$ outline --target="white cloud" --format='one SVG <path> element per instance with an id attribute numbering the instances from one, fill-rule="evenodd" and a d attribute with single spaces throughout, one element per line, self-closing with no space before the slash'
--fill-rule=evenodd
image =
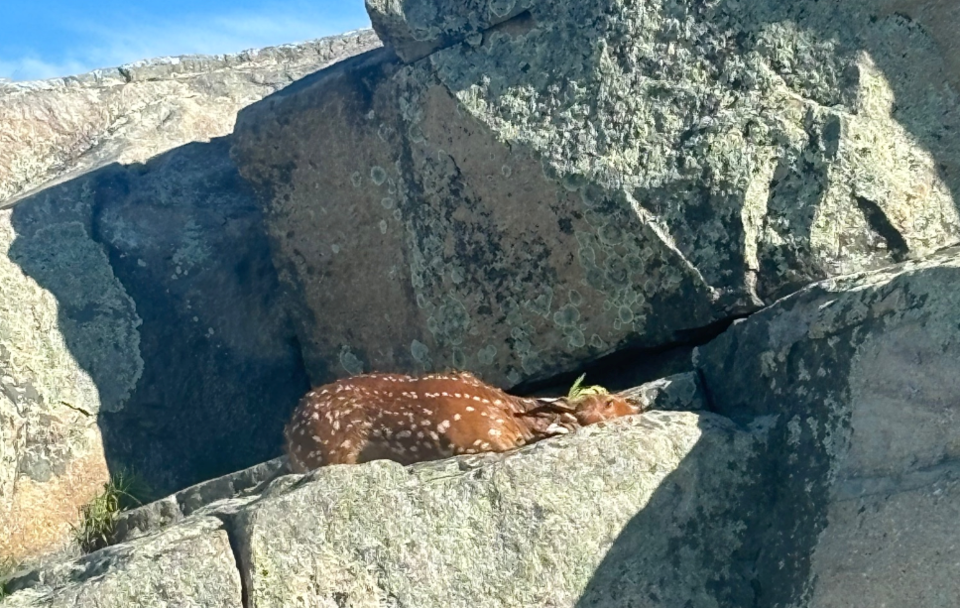
<path id="1" fill-rule="evenodd" d="M 248 49 L 303 41 L 370 26 L 361 0 L 354 0 L 356 5 L 349 10 L 318 10 L 315 5 L 304 3 L 276 5 L 261 12 L 238 11 L 221 14 L 191 14 L 159 19 L 153 16 L 118 16 L 109 23 L 73 21 L 67 26 L 77 34 L 77 47 L 63 49 L 62 59 L 55 61 L 40 59 L 36 54 L 12 58 L 0 56 L 0 76 L 18 80 L 32 80 L 77 74 L 100 68 L 109 68 L 139 60 L 172 55 L 233 53 Z"/>

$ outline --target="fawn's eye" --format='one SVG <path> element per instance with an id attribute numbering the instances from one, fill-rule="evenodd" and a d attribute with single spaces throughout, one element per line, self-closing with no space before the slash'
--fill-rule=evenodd
<path id="1" fill-rule="evenodd" d="M 609 409 L 610 408 L 613 406 L 613 401 L 611 400 L 607 400 L 605 403 L 605 408 Z"/>

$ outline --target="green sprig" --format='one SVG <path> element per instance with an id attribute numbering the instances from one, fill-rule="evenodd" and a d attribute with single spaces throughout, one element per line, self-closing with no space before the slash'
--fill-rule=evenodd
<path id="1" fill-rule="evenodd" d="M 582 374 L 573 384 L 567 396 L 567 401 L 571 403 L 575 403 L 589 396 L 596 395 L 605 395 L 610 393 L 603 386 L 581 386 L 585 378 L 586 374 Z"/>

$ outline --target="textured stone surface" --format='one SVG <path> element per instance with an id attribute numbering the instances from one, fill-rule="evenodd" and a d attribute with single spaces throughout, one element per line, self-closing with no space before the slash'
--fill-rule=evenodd
<path id="1" fill-rule="evenodd" d="M 871 608 L 879 605 L 945 608 L 956 605 L 960 592 L 960 536 L 957 532 L 957 523 L 960 519 L 960 467 L 955 465 L 950 475 L 939 475 L 914 489 L 867 495 L 833 504 L 828 512 L 829 525 L 825 531 L 814 555 L 812 566 L 817 582 L 808 605 L 814 608 Z"/>
<path id="2" fill-rule="evenodd" d="M 11 582 L 10 586 L 14 593 L 0 604 L 5 607 L 108 607 L 127 608 L 132 606 L 153 607 L 172 606 L 238 608 L 242 606 L 240 577 L 227 534 L 220 521 L 214 518 L 196 518 L 181 525 L 127 544 L 110 547 L 76 560 L 56 565 Z"/>
<path id="3" fill-rule="evenodd" d="M 642 407 L 644 411 L 655 409 L 673 411 L 696 411 L 709 409 L 707 403 L 699 377 L 695 372 L 686 372 L 646 383 L 622 393 Z"/>
<path id="4" fill-rule="evenodd" d="M 187 56 L 144 61 L 76 76 L 24 83 L 0 82 L 0 207 L 19 195 L 55 182 L 64 181 L 111 162 L 138 163 L 180 145 L 230 134 L 238 110 L 309 73 L 342 58 L 381 45 L 370 29 L 302 44 L 275 47 L 222 56 Z"/>
<path id="5" fill-rule="evenodd" d="M 134 468 L 159 496 L 207 479 L 247 467 L 279 454 L 285 418 L 307 386 L 298 346 L 277 296 L 277 280 L 262 227 L 261 210 L 228 156 L 229 142 L 212 136 L 230 132 L 238 108 L 337 58 L 379 44 L 370 31 L 301 45 L 217 58 L 186 57 L 53 81 L 0 85 L 0 445 L 0 560 L 25 558 L 64 547 L 80 506 L 100 491 L 110 472 Z M 92 148 L 71 144 L 89 135 Z"/>
<path id="6" fill-rule="evenodd" d="M 388 45 L 407 63 L 423 57 L 438 49 L 458 43 L 472 36 L 480 36 L 482 32 L 529 9 L 535 0 L 461 0 L 454 2 L 443 0 L 407 0 L 403 2 L 392 0 L 366 0 L 365 4 L 373 27 L 380 39 Z"/>
<path id="7" fill-rule="evenodd" d="M 627 605 L 641 598 L 658 597 L 667 605 L 728 605 L 711 600 L 719 592 L 735 598 L 748 583 L 734 560 L 757 513 L 738 505 L 758 498 L 756 477 L 765 440 L 763 424 L 745 431 L 712 414 L 654 412 L 589 427 L 568 436 L 546 440 L 513 453 L 472 456 L 405 467 L 387 461 L 325 468 L 306 476 L 289 475 L 275 481 L 259 496 L 215 502 L 157 533 L 104 549 L 85 558 L 18 575 L 10 584 L 15 593 L 3 606 L 57 606 L 74 597 L 86 598 L 98 593 L 111 606 L 116 589 L 134 587 L 143 593 L 164 596 L 170 576 L 168 557 L 189 555 L 182 565 L 186 600 L 229 588 L 224 529 L 233 542 L 249 606 L 365 606 L 404 605 L 428 606 Z M 157 566 L 143 559 L 150 554 Z"/>
<path id="8" fill-rule="evenodd" d="M 586 428 L 568 437 L 544 441 L 509 455 L 458 459 L 404 468 L 389 462 L 321 468 L 301 484 L 266 492 L 263 499 L 239 511 L 235 523 L 251 607 L 286 606 L 302 600 L 308 605 L 369 607 L 386 605 L 437 606 L 573 606 L 585 593 L 601 605 L 623 592 L 634 601 L 657 589 L 665 605 L 704 604 L 718 568 L 737 550 L 743 525 L 733 501 L 752 480 L 749 461 L 762 435 L 738 431 L 718 417 L 659 412 Z M 616 580 L 597 581 L 594 573 L 613 544 L 640 586 L 628 589 Z M 688 534 L 693 528 L 704 531 L 700 539 Z M 710 530 L 702 530 L 701 517 L 711 522 Z M 627 529 L 630 547 L 622 546 Z"/>
<path id="9" fill-rule="evenodd" d="M 684 331 L 755 309 L 816 279 L 875 268 L 956 242 L 960 234 L 955 195 L 960 189 L 960 108 L 956 90 L 942 83 L 947 68 L 936 44 L 917 24 L 865 2 L 799 4 L 715 1 L 696 4 L 664 2 L 545 2 L 478 35 L 405 66 L 385 49 L 337 65 L 242 111 L 233 155 L 265 203 L 276 263 L 289 292 L 310 376 L 316 383 L 362 370 L 466 367 L 503 386 L 549 376 L 628 345 L 652 347 L 675 341 Z"/>
<path id="10" fill-rule="evenodd" d="M 884 269 L 826 280 L 809 286 L 740 321 L 694 354 L 695 371 L 634 389 L 656 403 L 708 408 L 710 412 L 654 411 L 592 426 L 509 453 L 471 456 L 404 467 L 387 461 L 322 468 L 306 476 L 283 475 L 260 493 L 207 504 L 168 528 L 171 533 L 213 515 L 229 530 L 250 606 L 456 606 L 489 607 L 538 605 L 608 608 L 644 605 L 719 607 L 732 606 L 828 608 L 894 605 L 952 608 L 959 588 L 960 443 L 956 431 L 960 374 L 960 246 Z M 221 480 L 205 495 L 220 496 L 229 484 Z"/>
<path id="11" fill-rule="evenodd" d="M 61 545 L 69 533 L 69 524 L 76 519 L 77 507 L 96 495 L 108 475 L 96 417 L 100 403 L 96 382 L 73 355 L 60 327 L 60 308 L 56 297 L 24 272 L 10 256 L 11 243 L 15 240 L 10 211 L 0 211 L 0 314 L 0 531 L 0 557 L 16 557 Z M 117 370 L 116 386 L 129 391 L 138 378 L 140 365 L 135 328 L 139 320 L 134 314 L 123 318 L 121 312 L 131 313 L 133 308 L 109 269 L 105 256 L 88 240 L 73 250 L 74 259 L 66 263 L 66 274 L 84 277 L 89 297 L 80 297 L 80 303 L 103 311 L 105 316 L 116 315 L 117 322 L 102 328 L 103 316 L 91 315 L 85 336 L 101 335 L 108 353 L 123 353 L 123 370 Z M 51 239 L 43 263 L 51 263 L 62 245 L 54 228 L 40 236 Z"/>
<path id="12" fill-rule="evenodd" d="M 960 5 L 950 0 L 882 0 L 876 4 L 882 16 L 886 17 L 898 14 L 904 18 L 915 21 L 923 31 L 933 39 L 943 60 L 942 77 L 940 66 L 914 63 L 911 67 L 919 76 L 929 78 L 931 84 L 938 85 L 945 76 L 955 89 L 960 90 L 960 40 L 954 35 L 960 25 Z"/>
<path id="13" fill-rule="evenodd" d="M 111 540 L 117 543 L 129 541 L 181 521 L 188 516 L 220 501 L 236 497 L 245 491 L 251 491 L 260 483 L 269 480 L 276 473 L 287 473 L 286 469 L 280 470 L 285 464 L 285 457 L 279 457 L 243 470 L 197 484 L 166 497 L 137 508 L 121 513 L 117 518 L 115 531 Z M 211 507 L 215 513 L 217 508 Z"/>
<path id="14" fill-rule="evenodd" d="M 698 365 L 715 410 L 746 423 L 756 416 L 777 415 L 770 440 L 781 447 L 770 455 L 770 466 L 785 472 L 769 491 L 786 498 L 773 507 L 774 516 L 787 523 L 763 537 L 764 555 L 792 555 L 793 584 L 784 584 L 776 560 L 758 559 L 758 581 L 763 605 L 791 605 L 802 597 L 808 600 L 803 606 L 923 605 L 947 608 L 955 604 L 960 573 L 960 532 L 955 525 L 960 503 L 957 481 L 960 470 L 960 407 L 955 396 L 960 392 L 960 295 L 955 287 L 960 277 L 960 249 L 953 248 L 925 259 L 865 275 L 835 279 L 815 284 L 738 323 L 698 353 Z M 820 530 L 819 539 L 809 531 Z"/>

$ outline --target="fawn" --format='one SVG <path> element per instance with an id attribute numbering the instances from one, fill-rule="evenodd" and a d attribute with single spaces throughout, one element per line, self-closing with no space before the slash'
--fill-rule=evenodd
<path id="1" fill-rule="evenodd" d="M 302 473 L 328 464 L 354 464 L 379 459 L 389 459 L 405 464 L 489 451 L 502 452 L 554 435 L 570 432 L 578 427 L 639 412 L 640 408 L 600 387 L 580 387 L 583 376 L 579 378 L 567 397 L 538 399 L 513 396 L 482 382 L 470 373 L 457 372 L 446 374 L 431 374 L 418 377 L 396 374 L 361 374 L 312 389 L 301 400 L 284 430 L 286 451 L 291 472 Z"/>

